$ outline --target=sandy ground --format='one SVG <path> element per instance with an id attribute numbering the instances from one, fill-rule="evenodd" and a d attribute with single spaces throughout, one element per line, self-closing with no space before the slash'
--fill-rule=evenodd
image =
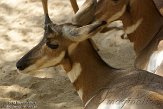
<path id="1" fill-rule="evenodd" d="M 25 54 L 28 51 L 35 45 L 36 45 L 43 35 L 43 23 L 44 19 L 43 15 L 42 6 L 40 0 L 0 0 L 0 109 L 12 109 L 10 108 L 18 109 L 22 106 L 31 106 L 31 108 L 44 109 L 82 109 L 82 103 L 69 80 L 61 67 L 50 68 L 39 71 L 34 75 L 27 75 L 18 73 L 16 69 L 15 64 L 19 58 Z M 121 37 L 123 35 L 123 31 L 118 29 L 111 29 L 108 33 L 98 34 L 93 38 L 100 50 L 99 53 L 104 60 L 108 63 L 115 67 L 120 68 L 124 68 L 133 66 L 133 61 L 135 56 L 132 49 L 132 45 L 128 44 L 129 40 L 122 40 Z M 50 15 L 53 21 L 57 23 L 69 22 L 73 13 L 70 5 L 69 0 L 49 0 Z M 109 26 L 113 27 L 122 27 L 121 22 L 118 21 Z M 18 107 L 13 108 L 16 103 Z M 19 105 L 23 102 L 24 104 Z M 81 2 L 82 0 L 78 1 Z"/>

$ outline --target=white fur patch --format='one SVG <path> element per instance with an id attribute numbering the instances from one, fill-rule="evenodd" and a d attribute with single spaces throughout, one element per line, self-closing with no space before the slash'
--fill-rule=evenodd
<path id="1" fill-rule="evenodd" d="M 157 52 L 159 51 L 157 51 L 153 53 L 150 58 L 149 62 L 147 66 L 147 71 L 155 73 L 155 72 L 159 66 L 160 66 L 163 61 L 163 51 Z"/>
<path id="2" fill-rule="evenodd" d="M 73 83 L 77 80 L 81 73 L 82 69 L 80 63 L 75 63 L 73 66 L 71 71 L 69 73 L 68 71 L 68 76 L 71 82 Z M 81 99 L 82 99 L 83 95 L 83 89 L 81 88 L 79 88 L 78 93 Z"/>
<path id="3" fill-rule="evenodd" d="M 73 66 L 71 71 L 69 73 L 68 71 L 68 76 L 71 82 L 73 83 L 77 80 L 81 73 L 82 69 L 80 63 L 75 63 Z"/>
<path id="4" fill-rule="evenodd" d="M 77 92 L 80 98 L 82 99 L 83 97 L 83 89 L 81 87 Z"/>
<path id="5" fill-rule="evenodd" d="M 122 11 L 119 11 L 109 18 L 108 21 L 109 22 L 113 21 L 121 17 L 124 13 L 126 9 L 126 5 L 124 5 L 121 10 Z"/>
<path id="6" fill-rule="evenodd" d="M 100 105 L 99 105 L 97 109 L 122 109 L 122 108 L 124 105 L 124 103 L 116 103 L 110 104 L 106 101 L 108 100 L 103 101 Z"/>
<path id="7" fill-rule="evenodd" d="M 139 19 L 136 23 L 126 28 L 125 32 L 128 34 L 130 34 L 134 32 L 139 26 L 142 22 L 143 20 L 143 19 Z"/>

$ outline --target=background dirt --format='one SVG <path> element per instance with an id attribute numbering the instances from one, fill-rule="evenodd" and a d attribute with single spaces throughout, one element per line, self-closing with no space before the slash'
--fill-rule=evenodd
<path id="1" fill-rule="evenodd" d="M 29 103 L 29 106 L 35 106 L 37 105 L 36 109 L 82 109 L 82 103 L 69 80 L 60 66 L 41 70 L 36 72 L 35 75 L 27 75 L 18 73 L 15 66 L 16 61 L 34 46 L 36 45 L 43 35 L 43 28 L 44 18 L 42 9 L 41 0 L 1 0 L 0 3 L 0 109 L 9 109 L 9 107 L 13 107 L 13 103 Z M 100 50 L 99 53 L 105 61 L 115 67 L 120 68 L 132 67 L 135 54 L 133 53 L 132 44 L 128 44 L 129 41 L 126 39 L 122 40 L 121 37 L 125 33 L 120 29 L 114 27 L 122 27 L 121 21 L 117 21 L 110 25 L 111 30 L 107 33 L 102 34 L 98 34 L 93 38 Z M 50 16 L 54 22 L 59 23 L 71 22 L 71 17 L 73 13 L 69 0 L 49 0 L 49 4 Z M 78 0 L 80 5 L 81 5 L 84 0 Z M 21 104 L 17 106 L 22 106 Z M 8 108 L 4 107 L 8 106 Z"/>

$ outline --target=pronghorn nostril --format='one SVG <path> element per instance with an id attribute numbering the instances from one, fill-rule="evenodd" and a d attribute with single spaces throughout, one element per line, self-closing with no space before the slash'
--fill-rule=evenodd
<path id="1" fill-rule="evenodd" d="M 17 62 L 16 66 L 18 70 L 24 70 L 25 68 L 25 66 L 21 65 L 20 66 Z"/>

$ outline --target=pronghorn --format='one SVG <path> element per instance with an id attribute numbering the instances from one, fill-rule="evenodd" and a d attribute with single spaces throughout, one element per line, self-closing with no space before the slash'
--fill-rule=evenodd
<path id="1" fill-rule="evenodd" d="M 83 25 L 88 24 L 94 20 L 103 20 L 109 22 L 107 23 L 117 20 L 122 20 L 124 26 L 124 30 L 126 34 L 127 34 L 129 39 L 134 45 L 134 49 L 137 56 L 136 60 L 135 61 L 135 66 L 138 68 L 152 72 L 163 76 L 163 0 L 86 0 L 86 1 L 79 10 L 73 18 L 73 24 L 79 25 Z M 77 6 L 76 0 L 70 0 L 73 8 L 74 8 L 76 12 Z"/>
<path id="2" fill-rule="evenodd" d="M 44 36 L 41 42 L 25 55 L 17 62 L 17 68 L 22 72 L 26 73 L 43 68 L 53 66 L 62 65 L 66 72 L 70 80 L 74 86 L 83 102 L 85 104 L 84 109 L 162 109 L 163 105 L 163 77 L 150 73 L 146 71 L 135 69 L 130 69 L 126 70 L 120 69 L 116 69 L 107 65 L 100 57 L 95 50 L 92 45 L 88 38 L 94 34 L 107 23 L 100 21 L 93 22 L 92 24 L 80 27 L 72 24 L 63 24 L 61 25 L 53 24 L 48 15 L 47 0 L 42 0 L 45 17 L 45 31 Z"/>

